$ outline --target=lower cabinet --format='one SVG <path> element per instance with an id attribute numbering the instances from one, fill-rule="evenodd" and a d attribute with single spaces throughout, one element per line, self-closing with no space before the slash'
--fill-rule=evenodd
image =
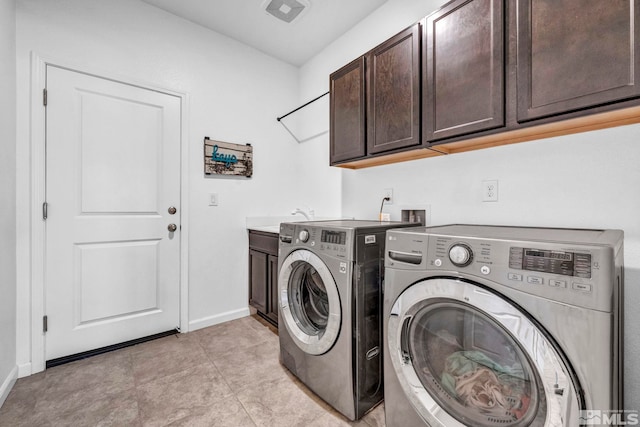
<path id="1" fill-rule="evenodd" d="M 277 327 L 278 321 L 278 301 L 277 297 L 278 275 L 278 258 L 277 254 L 278 244 L 278 235 L 273 233 L 266 233 L 249 230 L 249 304 L 255 308 L 259 315 Z"/>

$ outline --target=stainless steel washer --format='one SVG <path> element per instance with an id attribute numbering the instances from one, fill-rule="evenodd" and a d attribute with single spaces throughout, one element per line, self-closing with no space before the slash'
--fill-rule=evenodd
<path id="1" fill-rule="evenodd" d="M 384 306 L 384 374 L 386 427 L 525 426 L 574 426 L 587 423 L 583 417 L 591 410 L 622 410 L 622 300 L 623 232 L 618 230 L 577 230 L 464 225 L 390 230 L 387 234 Z"/>
<path id="2" fill-rule="evenodd" d="M 381 286 L 384 264 L 385 231 L 390 228 L 411 226 L 406 223 L 347 220 L 286 223 L 281 225 L 280 234 L 278 291 L 281 362 L 309 388 L 333 407 L 351 420 L 356 420 L 382 400 L 383 393 L 381 341 L 381 313 L 382 307 Z"/>

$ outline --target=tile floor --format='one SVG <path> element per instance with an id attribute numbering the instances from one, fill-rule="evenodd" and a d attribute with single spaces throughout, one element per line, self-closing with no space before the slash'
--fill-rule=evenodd
<path id="1" fill-rule="evenodd" d="M 44 372 L 18 380 L 0 411 L 0 426 L 75 426 L 226 426 L 233 427 L 256 426 L 276 427 L 297 426 L 314 427 L 335 426 L 384 427 L 384 407 L 380 405 L 356 422 L 350 422 L 317 397 L 280 365 L 278 360 L 279 348 L 277 332 L 259 318 L 251 316 L 189 333 L 171 336 L 49 369 Z"/>

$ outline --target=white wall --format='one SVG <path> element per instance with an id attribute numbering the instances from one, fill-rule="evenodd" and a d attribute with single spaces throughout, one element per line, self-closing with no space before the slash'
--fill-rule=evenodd
<path id="1" fill-rule="evenodd" d="M 189 158 L 188 180 L 189 184 L 189 319 L 192 330 L 248 313 L 247 256 L 248 251 L 245 218 L 249 216 L 287 216 L 295 206 L 309 205 L 321 216 L 338 216 L 340 203 L 339 184 L 335 184 L 336 191 L 318 198 L 305 192 L 305 188 L 323 188 L 325 174 L 311 174 L 301 161 L 300 146 L 275 119 L 299 105 L 298 69 L 232 40 L 136 0 L 19 0 L 17 8 L 18 130 L 18 223 L 18 355 L 22 375 L 29 372 L 30 348 L 29 216 L 29 116 L 30 52 L 69 63 L 188 94 L 189 104 L 187 115 Z M 202 141 L 204 137 L 237 143 L 251 143 L 254 147 L 254 174 L 252 179 L 205 178 L 203 174 Z M 219 207 L 208 207 L 208 193 L 219 193 Z"/>
<path id="2" fill-rule="evenodd" d="M 364 20 L 300 68 L 299 87 L 301 100 L 307 101 L 329 91 L 329 75 L 333 72 L 408 26 L 435 9 L 439 4 L 438 0 L 389 0 Z M 310 140 L 302 144 L 301 160 L 314 159 L 313 163 L 308 166 L 309 173 L 326 176 L 324 188 L 330 189 L 323 193 L 319 187 L 314 196 L 340 191 L 343 173 L 337 168 L 325 169 L 329 162 L 329 97 L 328 95 L 299 114 L 299 134 Z M 357 218 L 364 219 L 378 219 L 378 211 L 373 211 Z M 353 217 L 353 213 L 343 207 L 342 216 Z M 343 204 L 346 198 L 342 195 Z"/>
<path id="3" fill-rule="evenodd" d="M 17 376 L 16 363 L 16 239 L 16 191 L 15 184 L 16 172 L 15 155 L 16 125 L 15 102 L 16 97 L 15 84 L 16 73 L 15 64 L 15 0 L 0 0 L 0 95 L 0 151 L 0 202 L 0 244 L 0 407 Z"/>
<path id="4" fill-rule="evenodd" d="M 564 227 L 617 228 L 625 231 L 625 274 L 626 288 L 625 311 L 625 365 L 626 409 L 640 410 L 640 327 L 640 234 L 640 166 L 640 124 L 477 151 L 365 169 L 342 171 L 342 194 L 343 214 L 360 218 L 376 218 L 379 209 L 382 189 L 391 187 L 394 191 L 394 205 L 431 205 L 431 224 L 466 223 Z M 437 8 L 443 1 L 389 0 L 386 4 L 302 67 L 300 79 L 305 92 L 318 92 L 328 87 L 328 75 L 340 67 Z M 481 197 L 481 182 L 486 179 L 499 179 L 499 202 L 483 204 Z M 390 207 L 394 220 L 400 219 L 396 211 Z M 328 145 L 328 136 L 323 143 Z"/>
<path id="5" fill-rule="evenodd" d="M 18 0 L 17 23 L 17 115 L 17 162 L 18 362 L 28 370 L 30 348 L 29 215 L 29 116 L 30 52 L 190 94 L 188 111 L 190 243 L 189 251 L 190 321 L 196 327 L 225 318 L 225 313 L 240 313 L 247 309 L 247 253 L 244 220 L 247 216 L 286 215 L 293 206 L 310 205 L 321 216 L 377 217 L 381 188 L 394 187 L 395 204 L 430 204 L 433 224 L 461 222 L 620 228 L 626 232 L 626 366 L 627 408 L 636 410 L 640 399 L 640 360 L 634 356 L 640 349 L 640 316 L 635 308 L 640 302 L 640 242 L 638 189 L 640 149 L 634 142 L 640 135 L 638 125 L 356 171 L 328 168 L 328 96 L 304 111 L 284 120 L 304 142 L 298 144 L 274 118 L 328 90 L 328 74 L 437 8 L 442 1 L 391 0 L 298 70 L 229 39 L 172 16 L 135 0 Z M 205 135 L 217 139 L 254 145 L 254 176 L 251 180 L 203 178 L 202 170 L 202 139 Z M 500 202 L 481 203 L 480 182 L 487 178 L 500 180 Z M 0 85 L 10 84 L 12 77 L 4 78 L 4 69 L 11 69 L 11 54 L 0 48 Z M 11 25 L 11 0 L 0 0 L 1 11 L 8 9 L 0 24 L 2 41 Z M 11 102 L 1 99 L 0 118 L 11 117 Z M 219 193 L 220 207 L 207 207 L 209 192 Z M 13 331 L 0 325 L 0 342 Z M 558 182 L 567 183 L 570 190 L 558 190 Z M 16 169 L 10 165 L 0 173 L 10 172 Z M 0 380 L 4 363 L 0 352 Z M 0 127 L 4 141 L 7 127 Z M 8 214 L 9 225 L 16 218 Z"/>

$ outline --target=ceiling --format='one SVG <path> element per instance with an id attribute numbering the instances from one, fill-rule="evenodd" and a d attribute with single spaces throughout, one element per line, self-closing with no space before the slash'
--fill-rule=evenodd
<path id="1" fill-rule="evenodd" d="M 283 22 L 265 11 L 271 0 L 142 0 L 142 1 L 251 46 L 269 55 L 299 67 L 388 0 L 300 0 L 311 4 L 299 16 L 290 23 Z"/>

